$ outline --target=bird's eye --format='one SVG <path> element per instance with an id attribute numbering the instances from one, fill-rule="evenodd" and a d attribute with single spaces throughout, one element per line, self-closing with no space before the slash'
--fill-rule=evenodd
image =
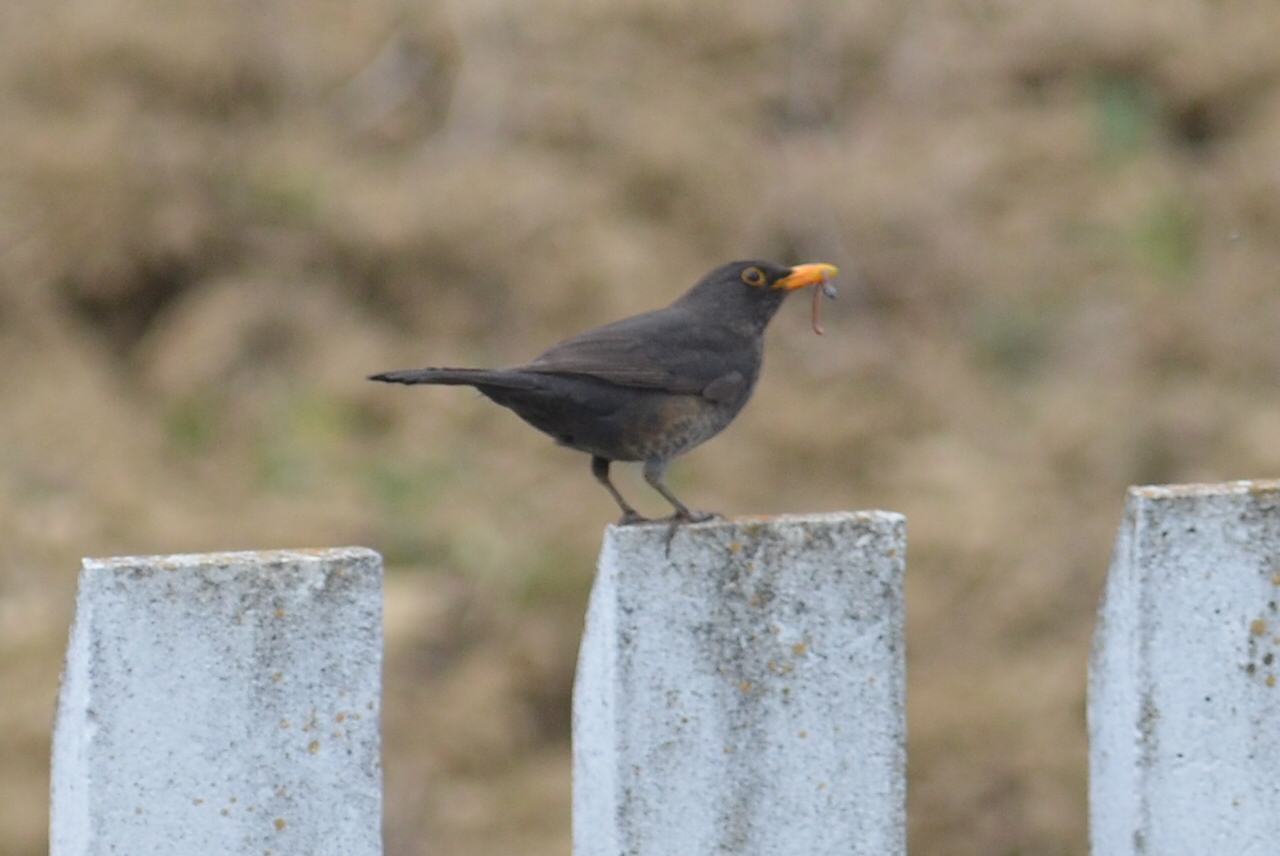
<path id="1" fill-rule="evenodd" d="M 742 272 L 741 277 L 746 284 L 757 287 L 763 285 L 765 280 L 765 276 L 759 268 L 753 267 L 749 267 Z"/>

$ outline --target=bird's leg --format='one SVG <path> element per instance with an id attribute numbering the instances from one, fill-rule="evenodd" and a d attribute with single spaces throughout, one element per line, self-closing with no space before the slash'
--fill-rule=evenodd
<path id="1" fill-rule="evenodd" d="M 650 459 L 644 463 L 643 472 L 645 480 L 666 499 L 676 510 L 671 519 L 673 523 L 688 522 L 701 522 L 718 517 L 715 513 L 703 512 L 692 512 L 681 502 L 674 495 L 664 484 L 662 480 L 668 461 L 660 459 Z"/>
<path id="2" fill-rule="evenodd" d="M 608 491 L 623 512 L 623 516 L 619 521 L 619 525 L 626 525 L 644 522 L 648 522 L 648 518 L 643 517 L 624 499 L 612 483 L 609 476 L 610 460 L 599 456 L 592 456 L 591 466 L 592 474 Z"/>

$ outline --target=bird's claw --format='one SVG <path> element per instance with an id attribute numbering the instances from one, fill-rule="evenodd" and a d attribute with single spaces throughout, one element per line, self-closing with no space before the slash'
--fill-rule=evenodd
<path id="1" fill-rule="evenodd" d="M 671 543 L 679 527 L 686 523 L 698 523 L 720 518 L 720 514 L 709 512 L 681 510 L 664 519 L 669 522 L 667 534 L 664 540 L 665 553 L 669 558 Z"/>
<path id="2" fill-rule="evenodd" d="M 711 512 L 681 510 L 666 517 L 657 519 L 651 522 L 660 522 L 667 523 L 674 527 L 691 523 L 700 523 L 723 518 L 719 513 Z"/>
<path id="3" fill-rule="evenodd" d="M 649 523 L 669 523 L 673 528 L 686 523 L 699 523 L 722 518 L 719 513 L 698 511 L 684 512 L 676 512 L 669 516 L 662 518 L 648 518 L 634 511 L 628 511 L 623 514 L 616 525 L 625 526 Z"/>

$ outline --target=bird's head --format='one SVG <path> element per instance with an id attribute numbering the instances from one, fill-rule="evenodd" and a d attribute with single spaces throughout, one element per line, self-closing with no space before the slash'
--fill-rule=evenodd
<path id="1" fill-rule="evenodd" d="M 678 300 L 678 304 L 695 305 L 708 316 L 757 332 L 764 329 L 788 294 L 795 290 L 811 285 L 815 286 L 814 301 L 814 328 L 816 332 L 823 332 L 817 322 L 817 305 L 821 296 L 834 297 L 836 292 L 829 281 L 838 271 L 832 264 L 812 263 L 789 266 L 763 260 L 742 260 L 721 265 L 706 275 Z"/>

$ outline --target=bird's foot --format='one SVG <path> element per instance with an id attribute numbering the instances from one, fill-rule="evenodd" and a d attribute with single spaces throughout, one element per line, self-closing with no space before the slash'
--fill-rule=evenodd
<path id="1" fill-rule="evenodd" d="M 669 516 L 654 522 L 663 522 L 671 524 L 674 527 L 684 524 L 691 523 L 699 523 L 722 518 L 720 514 L 715 512 L 693 511 L 686 509 L 681 509 Z"/>
<path id="2" fill-rule="evenodd" d="M 669 516 L 661 518 L 647 518 L 632 509 L 622 515 L 616 525 L 621 526 L 636 525 L 650 523 L 665 523 L 670 525 L 672 535 L 676 528 L 683 524 L 690 523 L 699 523 L 717 519 L 721 519 L 722 515 L 713 512 L 691 511 L 678 511 Z"/>
<path id="3" fill-rule="evenodd" d="M 665 553 L 669 558 L 671 543 L 678 529 L 682 524 L 691 523 L 698 523 L 720 518 L 719 514 L 715 513 L 698 511 L 691 511 L 683 509 L 662 520 L 669 523 L 664 543 Z"/>

